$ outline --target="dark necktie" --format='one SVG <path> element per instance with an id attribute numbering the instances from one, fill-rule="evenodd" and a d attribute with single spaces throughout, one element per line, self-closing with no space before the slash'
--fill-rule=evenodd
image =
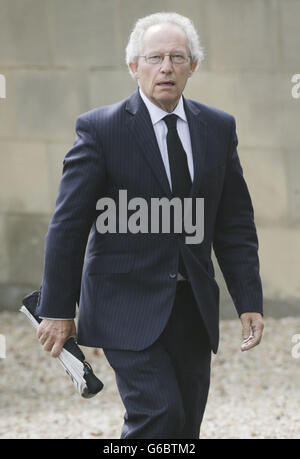
<path id="1" fill-rule="evenodd" d="M 167 145 L 171 177 L 172 187 L 172 196 L 181 198 L 183 205 L 183 198 L 189 196 L 192 183 L 188 167 L 187 156 L 179 137 L 176 126 L 177 122 L 177 115 L 173 114 L 163 118 L 168 128 L 167 139 Z M 186 278 L 188 278 L 187 274 L 181 254 L 179 252 L 179 264 L 178 271 Z"/>

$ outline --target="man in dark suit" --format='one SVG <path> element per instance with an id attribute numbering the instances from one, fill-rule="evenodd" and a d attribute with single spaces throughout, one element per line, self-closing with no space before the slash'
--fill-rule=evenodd
<path id="1" fill-rule="evenodd" d="M 47 234 L 44 272 L 38 312 L 43 319 L 37 333 L 41 343 L 55 358 L 68 336 L 76 334 L 74 319 L 78 302 L 78 342 L 84 346 L 101 347 L 115 372 L 118 388 L 126 410 L 121 438 L 198 438 L 209 389 L 211 351 L 217 352 L 219 336 L 219 289 L 215 280 L 211 254 L 212 245 L 241 321 L 244 341 L 241 350 L 248 350 L 260 342 L 262 335 L 262 291 L 259 273 L 258 244 L 251 201 L 238 156 L 235 120 L 231 115 L 183 97 L 182 93 L 189 77 L 193 74 L 203 55 L 195 29 L 188 19 L 174 13 L 158 13 L 138 21 L 131 35 L 127 49 L 127 63 L 139 86 L 136 92 L 125 100 L 113 105 L 95 109 L 78 117 L 76 128 L 77 136 L 73 146 L 64 159 L 64 168 L 55 210 Z M 126 190 L 128 200 L 142 198 L 150 206 L 153 199 L 179 199 L 183 205 L 188 197 L 195 204 L 199 198 L 204 198 L 204 240 L 188 244 L 184 232 L 165 232 L 159 223 L 159 231 L 130 232 L 118 214 L 107 216 L 116 219 L 116 230 L 104 232 L 99 227 L 99 201 L 104 197 L 110 198 L 119 210 L 122 206 L 119 190 Z M 149 210 L 149 222 L 154 218 Z M 128 214 L 134 209 L 128 205 Z"/>

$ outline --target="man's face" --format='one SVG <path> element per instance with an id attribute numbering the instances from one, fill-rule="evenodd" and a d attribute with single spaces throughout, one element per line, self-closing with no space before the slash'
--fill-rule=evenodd
<path id="1" fill-rule="evenodd" d="M 143 57 L 139 57 L 138 62 L 129 64 L 132 71 L 138 81 L 140 87 L 145 95 L 156 105 L 168 112 L 172 112 L 176 106 L 181 95 L 186 85 L 187 80 L 192 74 L 198 62 L 191 63 L 190 57 L 183 64 L 172 64 L 170 56 L 165 56 L 163 62 L 159 64 L 153 64 L 147 63 Z M 190 52 L 188 46 L 187 38 L 184 31 L 178 25 L 166 23 L 152 26 L 145 31 L 143 38 L 141 55 L 164 54 L 174 54 L 178 53 L 182 55 L 189 56 Z"/>

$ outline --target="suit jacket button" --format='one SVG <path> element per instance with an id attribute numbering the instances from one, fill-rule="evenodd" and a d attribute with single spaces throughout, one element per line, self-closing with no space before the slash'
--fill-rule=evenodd
<path id="1" fill-rule="evenodd" d="M 177 277 L 177 274 L 175 273 L 169 273 L 169 277 L 173 279 Z"/>

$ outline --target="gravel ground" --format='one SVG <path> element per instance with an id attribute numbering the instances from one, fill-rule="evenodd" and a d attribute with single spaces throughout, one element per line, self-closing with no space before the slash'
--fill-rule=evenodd
<path id="1" fill-rule="evenodd" d="M 124 409 L 116 386 L 114 373 L 101 350 L 83 348 L 87 359 L 92 365 L 95 372 L 104 383 L 104 389 L 94 398 L 87 400 L 81 398 L 57 361 L 49 356 L 38 343 L 34 330 L 24 316 L 20 313 L 2 312 L 0 316 L 0 333 L 6 336 L 6 359 L 0 359 L 0 438 L 120 438 Z M 291 339 L 294 334 L 300 334 L 300 318 L 288 317 L 280 319 L 265 318 L 264 339 L 258 347 L 243 353 L 239 350 L 241 330 L 239 320 L 225 320 L 220 322 L 221 336 L 219 352 L 212 359 L 212 374 L 210 392 L 201 432 L 202 438 L 213 439 L 219 438 L 226 439 L 270 438 L 293 439 L 300 438 L 300 359 L 293 358 L 291 352 L 293 345 Z"/>

